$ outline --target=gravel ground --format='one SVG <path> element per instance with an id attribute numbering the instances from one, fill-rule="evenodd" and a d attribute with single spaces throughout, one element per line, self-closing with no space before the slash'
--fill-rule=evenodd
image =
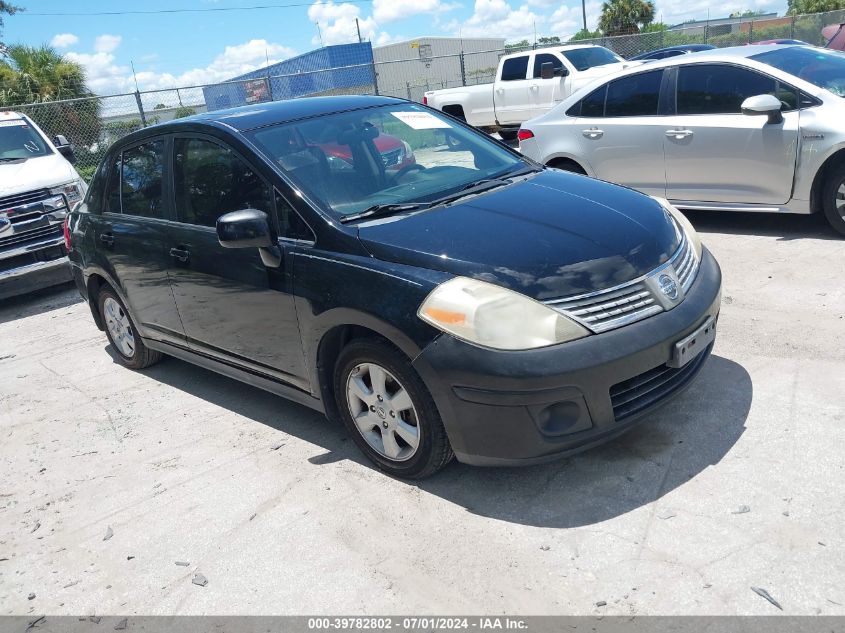
<path id="1" fill-rule="evenodd" d="M 454 464 L 422 484 L 392 480 L 367 465 L 339 426 L 302 407 L 172 358 L 142 373 L 120 368 L 73 288 L 58 288 L 1 304 L 0 317 L 0 614 L 363 614 L 458 613 L 613 614 L 778 614 L 776 607 L 750 588 L 762 588 L 791 614 L 845 614 L 845 459 L 845 245 L 816 218 L 711 214 L 692 217 L 724 269 L 724 302 L 715 352 L 695 386 L 634 431 L 599 449 L 553 464 L 522 469 L 480 469 Z"/>

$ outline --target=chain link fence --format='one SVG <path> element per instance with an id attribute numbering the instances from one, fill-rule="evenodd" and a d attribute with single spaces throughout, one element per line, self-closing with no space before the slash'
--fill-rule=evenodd
<path id="1" fill-rule="evenodd" d="M 377 94 L 421 101 L 424 91 L 488 83 L 494 79 L 499 58 L 505 54 L 540 48 L 530 45 L 526 48 L 508 47 L 502 49 L 369 63 L 284 75 L 254 76 L 247 80 L 124 94 L 19 105 L 3 105 L 28 115 L 52 138 L 59 134 L 66 136 L 75 149 L 78 171 L 86 180 L 90 179 L 106 150 L 112 142 L 140 128 L 198 113 L 242 105 L 309 96 L 355 94 Z M 845 22 L 845 10 L 828 13 L 765 19 L 744 18 L 731 21 L 696 22 L 659 31 L 631 35 L 580 40 L 572 43 L 601 45 L 626 58 L 664 47 L 686 44 L 709 44 L 719 47 L 736 46 L 769 39 L 795 39 L 821 46 L 827 44 L 821 32 L 824 27 Z"/>

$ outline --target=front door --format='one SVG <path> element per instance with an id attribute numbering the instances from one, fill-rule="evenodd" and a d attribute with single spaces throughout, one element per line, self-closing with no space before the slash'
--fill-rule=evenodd
<path id="1" fill-rule="evenodd" d="M 142 337 L 180 344 L 184 344 L 184 333 L 168 280 L 167 272 L 169 261 L 165 250 L 172 211 L 167 203 L 164 169 L 167 141 L 161 137 L 124 149 L 110 165 L 105 195 L 105 210 L 101 215 L 92 214 L 91 218 L 98 252 L 102 254 L 101 265 L 115 280 Z"/>
<path id="2" fill-rule="evenodd" d="M 565 69 L 563 62 L 558 56 L 550 53 L 535 53 L 533 64 L 533 78 L 531 84 L 532 108 L 531 117 L 541 116 L 562 100 L 562 95 L 565 94 L 563 86 L 566 77 L 561 76 Z M 541 72 L 543 63 L 552 63 L 556 75 L 548 79 L 542 79 Z"/>
<path id="3" fill-rule="evenodd" d="M 256 248 L 228 249 L 219 244 L 215 227 L 217 218 L 230 211 L 252 208 L 266 212 L 276 227 L 274 190 L 251 166 L 231 149 L 210 138 L 176 137 L 174 144 L 174 195 L 177 223 L 170 231 L 167 247 L 171 263 L 169 271 L 171 284 L 189 346 L 200 352 L 219 359 L 229 360 L 303 388 L 308 387 L 292 288 L 291 272 L 284 257 L 280 267 L 266 267 Z"/>
<path id="4" fill-rule="evenodd" d="M 663 133 L 666 123 L 660 112 L 660 95 L 663 71 L 655 70 L 627 76 L 608 83 L 591 93 L 582 100 L 580 113 L 576 125 L 583 154 L 598 178 L 637 189 L 649 195 L 665 196 L 665 171 L 663 149 Z"/>
<path id="5" fill-rule="evenodd" d="M 797 91 L 762 73 L 727 64 L 691 64 L 679 66 L 677 81 L 677 115 L 667 120 L 663 132 L 666 161 L 667 197 L 675 201 L 694 201 L 732 203 L 784 204 L 790 200 L 798 148 L 799 114 L 797 107 Z M 775 94 L 784 102 L 783 121 L 771 124 L 766 115 L 742 115 L 741 104 L 746 98 L 763 94 Z"/>

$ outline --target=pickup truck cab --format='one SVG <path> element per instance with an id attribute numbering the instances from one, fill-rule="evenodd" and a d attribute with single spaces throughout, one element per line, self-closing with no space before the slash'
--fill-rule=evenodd
<path id="1" fill-rule="evenodd" d="M 430 91 L 424 94 L 423 103 L 464 120 L 468 123 L 480 128 L 501 128 L 502 138 L 515 137 L 519 126 L 522 122 L 545 113 L 575 91 L 601 77 L 642 62 L 627 62 L 605 47 L 592 45 L 573 45 L 527 51 L 504 56 L 500 59 L 494 83 Z"/>
<path id="2" fill-rule="evenodd" d="M 67 259 L 63 231 L 63 223 L 69 210 L 86 194 L 87 186 L 68 160 L 73 160 L 72 148 L 65 138 L 59 134 L 54 144 L 28 116 L 16 112 L 0 111 L 0 299 L 68 281 L 72 278 Z"/>

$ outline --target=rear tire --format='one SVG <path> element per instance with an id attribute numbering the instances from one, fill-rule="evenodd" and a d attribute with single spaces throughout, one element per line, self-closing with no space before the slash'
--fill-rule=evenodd
<path id="1" fill-rule="evenodd" d="M 830 225 L 841 235 L 845 236 L 845 164 L 841 164 L 833 169 L 823 188 L 822 196 L 824 213 Z"/>
<path id="2" fill-rule="evenodd" d="M 518 130 L 512 129 L 500 129 L 498 133 L 502 140 L 506 142 L 512 142 L 517 140 Z"/>
<path id="3" fill-rule="evenodd" d="M 98 305 L 101 318 L 109 341 L 117 356 L 118 361 L 124 366 L 131 369 L 143 369 L 161 361 L 162 353 L 147 348 L 142 341 L 129 314 L 121 300 L 111 288 L 103 287 L 98 294 Z"/>
<path id="4" fill-rule="evenodd" d="M 341 352 L 335 367 L 334 389 L 337 408 L 350 435 L 361 450 L 378 468 L 396 477 L 417 479 L 430 476 L 448 464 L 454 456 L 436 405 L 422 380 L 401 352 L 387 343 L 377 339 L 356 339 L 349 343 Z"/>

